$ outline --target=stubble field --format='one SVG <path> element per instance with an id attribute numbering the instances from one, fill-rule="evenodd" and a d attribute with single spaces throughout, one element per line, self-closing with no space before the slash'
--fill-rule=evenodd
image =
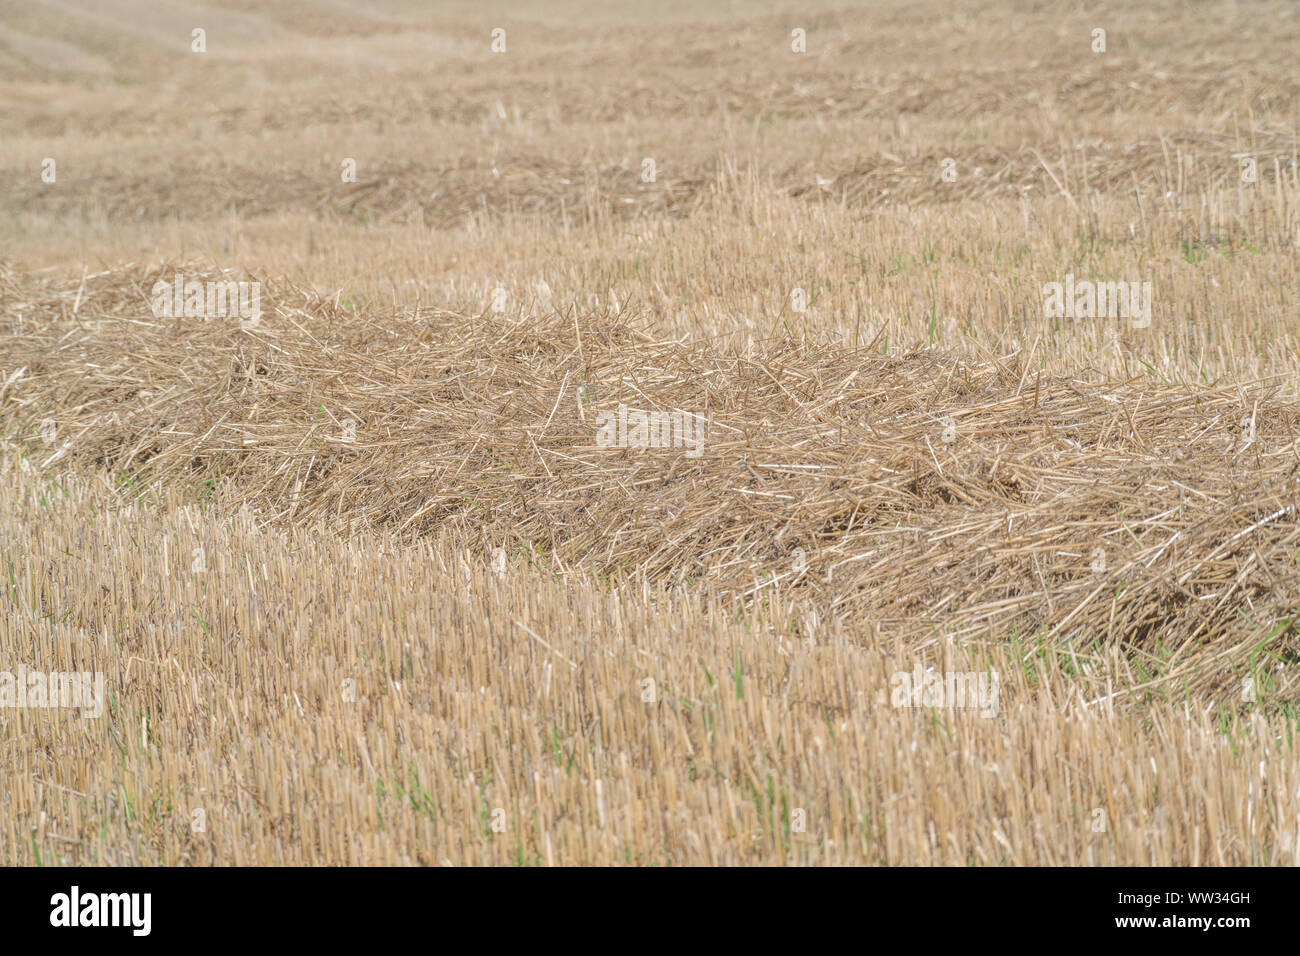
<path id="1" fill-rule="evenodd" d="M 1085 12 L 1027 3 L 585 4 L 226 2 L 157 9 L 139 0 L 67 1 L 0 12 L 0 800 L 0 864 L 586 864 L 1289 865 L 1300 862 L 1300 565 L 1300 316 L 1299 11 L 1287 3 L 1096 5 Z M 1047 284 L 1150 282 L 1149 315 L 1050 315 Z M 3 696 L 19 672 L 102 674 L 102 715 Z M 256 284 L 256 316 L 202 302 L 186 315 L 185 282 Z"/>

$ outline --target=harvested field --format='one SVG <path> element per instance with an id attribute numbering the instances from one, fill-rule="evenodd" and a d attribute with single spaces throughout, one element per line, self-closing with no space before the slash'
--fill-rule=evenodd
<path id="1" fill-rule="evenodd" d="M 0 421 L 0 773 L 0 864 L 594 864 L 1263 865 L 1300 863 L 1300 625 L 1299 148 L 1294 60 L 1300 15 L 1283 3 L 1097 9 L 1084 19 L 1028 4 L 815 5 L 804 11 L 668 4 L 658 12 L 450 5 L 433 20 L 398 0 L 362 12 L 323 2 L 206 4 L 208 51 L 191 53 L 190 23 L 170 14 L 139 30 L 135 0 L 0 14 Z M 4 703 L 4 672 L 103 674 L 104 712 Z M 1144 314 L 1053 314 L 1048 287 L 1148 283 Z M 17 38 L 42 37 L 40 66 Z"/>

